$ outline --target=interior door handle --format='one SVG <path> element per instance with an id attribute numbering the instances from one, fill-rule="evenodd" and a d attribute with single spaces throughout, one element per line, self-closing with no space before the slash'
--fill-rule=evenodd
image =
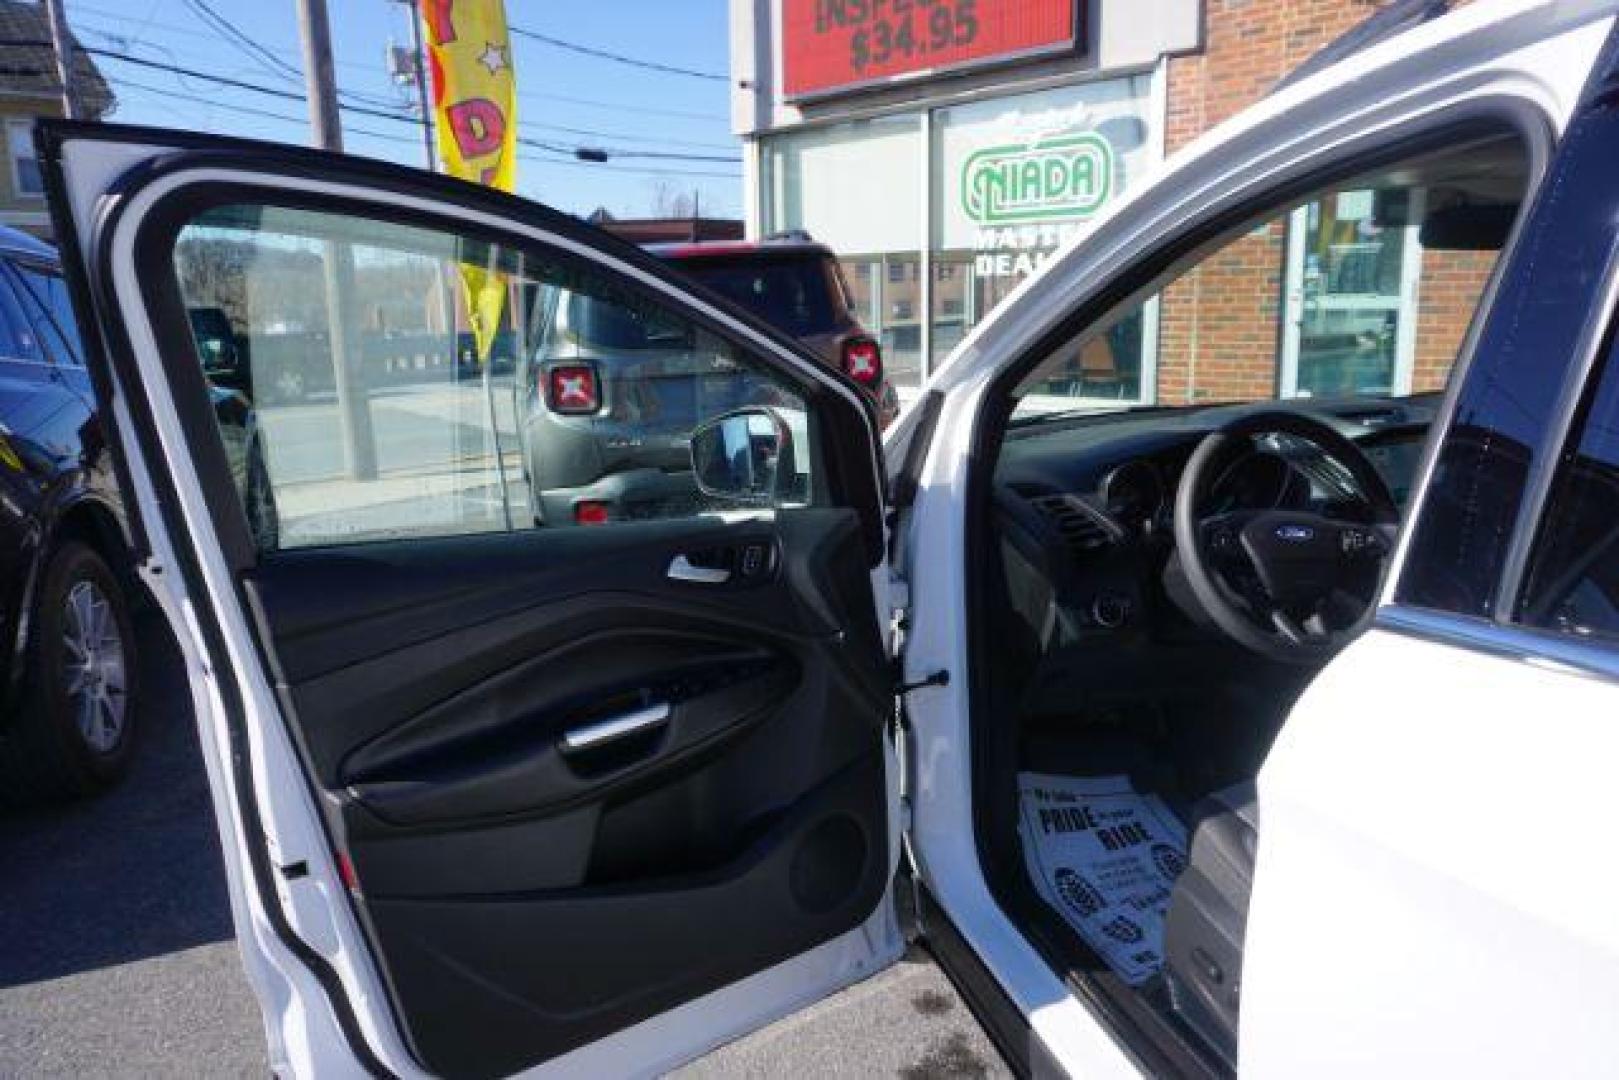
<path id="1" fill-rule="evenodd" d="M 580 726 L 563 733 L 559 747 L 565 753 L 575 753 L 598 748 L 614 741 L 644 732 L 668 721 L 671 711 L 669 703 L 659 703 Z"/>
<path id="2" fill-rule="evenodd" d="M 706 584 L 722 584 L 730 579 L 732 573 L 729 569 L 699 566 L 692 563 L 685 554 L 675 555 L 667 570 L 667 577 L 672 580 Z"/>

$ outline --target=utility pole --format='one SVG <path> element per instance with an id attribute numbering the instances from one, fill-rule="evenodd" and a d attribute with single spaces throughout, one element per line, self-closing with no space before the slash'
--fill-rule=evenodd
<path id="1" fill-rule="evenodd" d="M 308 99 L 315 147 L 341 152 L 343 144 L 334 73 L 326 0 L 297 0 Z"/>
<path id="2" fill-rule="evenodd" d="M 434 131 L 434 119 L 428 82 L 430 67 L 422 33 L 422 23 L 420 11 L 420 0 L 408 0 L 409 14 L 416 60 L 416 82 L 427 166 L 428 171 L 436 171 L 437 161 Z"/>
<path id="3" fill-rule="evenodd" d="M 76 119 L 80 116 L 74 85 L 74 67 L 71 42 L 61 0 L 45 0 L 56 67 L 62 93 L 63 115 L 69 119 Z"/>
<path id="4" fill-rule="evenodd" d="M 324 265 L 328 323 L 328 337 L 333 362 L 340 428 L 347 474 L 354 480 L 372 480 L 377 474 L 375 439 L 362 367 L 363 351 L 356 320 L 349 317 L 355 293 L 353 250 L 349 242 L 332 239 L 324 242 Z M 313 139 L 318 148 L 341 153 L 343 145 L 326 4 L 325 0 L 297 0 Z"/>

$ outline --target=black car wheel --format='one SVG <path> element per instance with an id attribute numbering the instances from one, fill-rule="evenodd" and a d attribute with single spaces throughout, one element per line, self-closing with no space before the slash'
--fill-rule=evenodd
<path id="1" fill-rule="evenodd" d="M 21 708 L 0 749 L 0 799 L 13 803 L 46 801 L 92 794 L 115 782 L 128 768 L 136 730 L 136 685 L 138 668 L 127 600 L 120 582 L 96 551 L 78 542 L 68 542 L 53 554 L 42 577 L 30 630 L 26 691 Z"/>

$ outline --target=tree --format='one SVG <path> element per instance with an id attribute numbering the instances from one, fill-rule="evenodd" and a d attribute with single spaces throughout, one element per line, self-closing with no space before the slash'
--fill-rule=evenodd
<path id="1" fill-rule="evenodd" d="M 652 182 L 651 210 L 653 217 L 670 218 L 689 218 L 697 216 L 701 198 L 699 191 L 680 188 L 667 178 L 659 178 Z"/>

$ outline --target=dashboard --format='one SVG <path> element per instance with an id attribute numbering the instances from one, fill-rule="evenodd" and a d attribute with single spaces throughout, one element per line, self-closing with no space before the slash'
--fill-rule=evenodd
<path id="1" fill-rule="evenodd" d="M 1077 631 L 1116 631 L 1151 622 L 1156 600 L 1172 584 L 1165 572 L 1173 552 L 1172 512 L 1181 472 L 1202 438 L 1248 412 L 1296 408 L 1329 422 L 1364 451 L 1403 511 L 1438 402 L 1436 394 L 1398 399 L 1355 399 L 1136 410 L 1084 416 L 1035 416 L 1009 426 L 995 470 L 997 508 L 1002 527 L 1025 550 L 1025 562 L 1046 568 L 1053 590 Z M 1305 440 L 1278 434 L 1261 437 L 1227 463 L 1211 489 L 1210 513 L 1241 509 L 1296 509 L 1347 520 L 1364 520 L 1365 503 L 1349 471 Z"/>

